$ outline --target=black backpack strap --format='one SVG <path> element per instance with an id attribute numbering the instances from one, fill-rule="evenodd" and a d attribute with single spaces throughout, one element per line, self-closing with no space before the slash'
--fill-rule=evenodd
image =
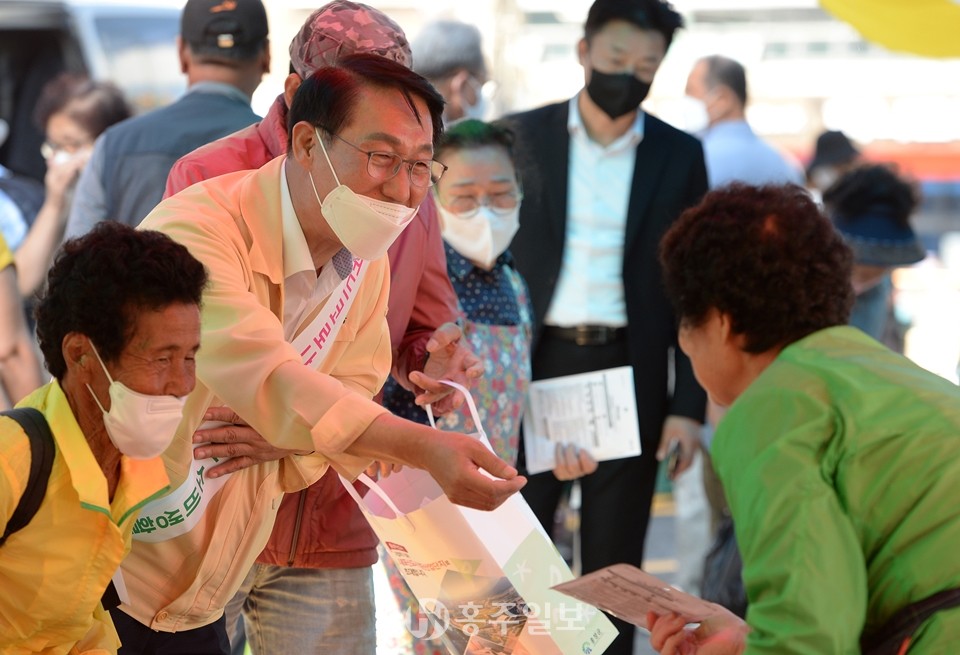
<path id="1" fill-rule="evenodd" d="M 33 408 L 22 407 L 0 413 L 11 418 L 19 423 L 29 438 L 31 450 L 31 464 L 26 488 L 0 539 L 1 546 L 10 535 L 28 525 L 38 510 L 45 495 L 55 453 L 55 442 L 46 419 L 41 412 Z"/>
<path id="2" fill-rule="evenodd" d="M 939 611 L 960 607 L 960 587 L 942 591 L 906 606 L 897 611 L 880 627 L 869 634 L 862 635 L 860 642 L 863 655 L 897 655 L 908 652 L 913 637 L 922 624 Z"/>

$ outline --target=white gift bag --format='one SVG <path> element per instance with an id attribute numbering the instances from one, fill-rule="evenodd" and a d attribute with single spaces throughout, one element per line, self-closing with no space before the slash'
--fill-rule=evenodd
<path id="1" fill-rule="evenodd" d="M 363 497 L 344 479 L 344 486 L 357 502 L 424 610 L 430 613 L 434 621 L 422 637 L 441 638 L 453 655 L 548 655 L 559 654 L 600 655 L 619 633 L 609 619 L 595 608 L 549 588 L 574 576 L 522 496 L 516 493 L 495 510 L 486 512 L 452 504 L 432 477 L 424 470 L 406 468 L 377 482 L 363 474 L 360 479 L 369 489 Z M 464 394 L 482 441 L 489 447 L 470 394 L 460 386 L 449 382 Z"/>

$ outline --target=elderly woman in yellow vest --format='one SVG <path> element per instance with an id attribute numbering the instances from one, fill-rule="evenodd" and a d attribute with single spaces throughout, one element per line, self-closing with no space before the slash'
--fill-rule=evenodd
<path id="1" fill-rule="evenodd" d="M 17 407 L 38 409 L 52 436 L 55 451 L 50 470 L 40 482 L 42 500 L 27 523 L 10 533 L 18 505 L 31 500 L 31 440 L 22 424 L 8 416 L 0 416 L 0 527 L 5 537 L 0 554 L 0 653 L 114 654 L 120 645 L 106 606 L 124 596 L 123 581 L 114 574 L 128 549 L 139 507 L 169 488 L 160 454 L 167 448 L 181 419 L 184 398 L 195 386 L 194 360 L 200 337 L 200 300 L 207 278 L 204 267 L 183 247 L 161 233 L 136 230 L 118 223 L 106 222 L 84 237 L 65 243 L 49 274 L 47 291 L 37 310 L 37 331 L 46 366 L 55 379 L 26 397 Z"/>

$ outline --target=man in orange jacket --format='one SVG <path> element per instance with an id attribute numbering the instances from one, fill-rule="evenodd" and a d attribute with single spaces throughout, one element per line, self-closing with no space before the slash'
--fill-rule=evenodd
<path id="1" fill-rule="evenodd" d="M 376 647 L 372 568 L 377 559 L 377 538 L 352 499 L 345 493 L 335 472 L 331 472 L 303 491 L 285 496 L 269 542 L 226 612 L 233 653 L 243 653 L 243 615 L 254 653 L 373 653 Z M 403 30 L 385 14 L 369 6 L 343 0 L 336 0 L 312 13 L 290 45 L 291 69 L 283 90 L 261 122 L 202 147 L 181 158 L 170 171 L 165 196 L 169 196 L 197 182 L 234 171 L 258 168 L 287 151 L 287 117 L 292 98 L 303 80 L 318 69 L 354 52 L 375 53 L 411 68 L 412 54 Z M 462 380 L 482 373 L 480 362 L 459 343 L 460 331 L 456 326 L 457 300 L 449 280 L 435 207 L 428 195 L 415 218 L 388 251 L 391 275 L 388 320 L 394 358 L 391 373 L 402 385 L 414 391 L 444 393 L 421 375 L 423 369 L 433 378 L 456 375 Z M 447 370 L 436 370 L 426 355 L 431 338 L 430 350 L 457 349 Z M 234 444 L 220 452 L 239 464 Z M 448 409 L 462 399 L 449 396 L 440 403 Z"/>

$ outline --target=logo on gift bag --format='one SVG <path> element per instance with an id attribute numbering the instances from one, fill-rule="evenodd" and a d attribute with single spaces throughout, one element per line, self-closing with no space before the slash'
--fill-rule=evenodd
<path id="1" fill-rule="evenodd" d="M 594 646 L 600 641 L 603 635 L 603 631 L 601 629 L 597 629 L 591 636 L 588 641 L 585 641 L 582 645 L 582 653 L 585 655 L 590 655 L 593 651 Z"/>

